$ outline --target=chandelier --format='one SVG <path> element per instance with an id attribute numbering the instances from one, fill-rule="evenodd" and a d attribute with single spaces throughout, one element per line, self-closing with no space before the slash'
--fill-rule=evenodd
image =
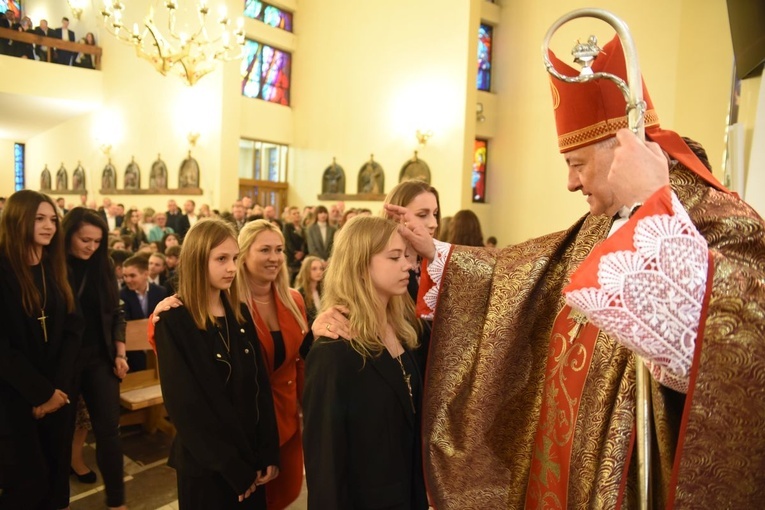
<path id="1" fill-rule="evenodd" d="M 166 29 L 162 32 L 155 21 L 154 6 L 150 7 L 149 14 L 143 19 L 143 30 L 139 29 L 138 23 L 134 23 L 132 30 L 128 29 L 123 22 L 124 4 L 118 0 L 104 0 L 104 6 L 101 13 L 106 30 L 121 41 L 134 45 L 138 56 L 150 62 L 161 75 L 178 74 L 188 85 L 193 86 L 198 80 L 215 69 L 217 62 L 225 62 L 241 59 L 244 53 L 245 35 L 242 18 L 238 19 L 235 27 L 231 27 L 231 22 L 226 14 L 225 7 L 222 7 L 217 22 L 218 27 L 213 35 L 207 30 L 207 19 L 209 8 L 204 0 L 200 0 L 194 8 L 187 6 L 184 21 L 189 21 L 181 28 L 178 22 L 180 5 L 185 0 L 163 0 L 164 9 L 160 16 L 166 19 Z"/>

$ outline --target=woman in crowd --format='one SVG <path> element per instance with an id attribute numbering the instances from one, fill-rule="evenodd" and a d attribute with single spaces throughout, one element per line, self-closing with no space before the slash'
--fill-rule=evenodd
<path id="1" fill-rule="evenodd" d="M 299 403 L 302 397 L 304 367 L 299 352 L 308 331 L 306 314 L 302 298 L 298 292 L 289 288 L 289 276 L 284 253 L 284 238 L 278 226 L 265 220 L 258 220 L 245 224 L 239 234 L 240 256 L 237 262 L 238 268 L 237 286 L 242 299 L 249 304 L 264 354 L 272 388 L 279 434 L 281 468 L 279 477 L 265 486 L 269 510 L 280 510 L 285 508 L 299 496 L 303 477 L 303 460 L 300 430 Z"/>
<path id="2" fill-rule="evenodd" d="M 13 41 L 13 48 L 16 56 L 25 59 L 35 60 L 33 44 L 19 41 Z M 34 27 L 31 20 L 28 16 L 24 16 L 16 29 L 21 32 L 32 34 L 34 34 Z"/>
<path id="3" fill-rule="evenodd" d="M 205 219 L 198 222 L 187 233 L 179 267 L 179 296 L 184 304 L 163 313 L 156 327 L 156 343 L 163 396 L 167 410 L 177 430 L 169 462 L 177 471 L 179 509 L 266 509 L 266 500 L 263 485 L 278 474 L 279 444 L 272 395 L 254 324 L 248 308 L 240 302 L 235 280 L 239 250 L 234 229 L 222 220 Z"/>
<path id="4" fill-rule="evenodd" d="M 298 291 L 301 295 L 305 304 L 309 329 L 311 327 L 321 306 L 322 281 L 325 268 L 325 262 L 320 258 L 309 254 L 304 260 L 296 279 L 295 284 Z"/>
<path id="5" fill-rule="evenodd" d="M 0 295 L 3 305 L 0 309 L 0 448 L 0 504 L 1 508 L 38 509 L 61 509 L 69 506 L 69 468 L 73 421 L 73 408 L 68 397 L 73 391 L 76 361 L 80 345 L 81 321 L 75 314 L 75 302 L 67 277 L 63 234 L 59 227 L 55 204 L 48 196 L 31 190 L 21 190 L 10 196 L 0 217 Z"/>
<path id="6" fill-rule="evenodd" d="M 484 246 L 483 236 L 479 219 L 473 211 L 469 210 L 460 210 L 453 216 L 446 242 L 453 244 L 468 246 Z"/>
<path id="7" fill-rule="evenodd" d="M 125 341 L 125 319 L 119 300 L 113 267 L 107 251 L 108 225 L 97 212 L 78 206 L 65 216 L 62 223 L 64 233 L 71 286 L 83 314 L 85 326 L 79 360 L 79 388 L 88 410 L 96 442 L 96 460 L 104 481 L 108 508 L 124 508 L 125 498 L 123 475 L 123 458 L 119 430 L 120 404 L 120 381 L 128 371 Z M 72 445 L 72 470 L 81 481 L 95 482 L 95 474 L 89 471 L 82 457 L 82 449 L 88 426 L 78 411 L 78 422 Z"/>
<path id="8" fill-rule="evenodd" d="M 331 252 L 333 241 L 336 231 L 335 227 L 329 225 L 329 213 L 326 207 L 320 205 L 315 208 L 316 220 L 306 231 L 306 238 L 309 254 L 316 256 L 324 260 L 328 260 Z"/>
<path id="9" fill-rule="evenodd" d="M 164 253 L 167 248 L 174 246 L 180 246 L 181 244 L 180 238 L 178 234 L 174 233 L 166 233 L 163 237 L 160 246 L 160 252 Z"/>
<path id="10" fill-rule="evenodd" d="M 141 214 L 138 210 L 133 208 L 129 210 L 125 217 L 123 225 L 121 229 L 121 235 L 127 235 L 131 236 L 131 240 L 130 245 L 126 247 L 134 252 L 137 252 L 143 243 L 147 243 L 148 239 L 140 224 Z"/>
<path id="11" fill-rule="evenodd" d="M 94 55 L 89 53 L 79 53 L 75 60 L 74 65 L 78 67 L 86 68 L 91 69 L 95 69 L 94 59 Z M 92 32 L 88 32 L 84 38 L 79 41 L 80 44 L 84 44 L 90 46 L 95 46 L 95 38 Z"/>
<path id="12" fill-rule="evenodd" d="M 338 234 L 325 279 L 324 307 L 345 307 L 354 335 L 337 340 L 321 337 L 314 344 L 307 360 L 304 405 L 304 438 L 309 510 L 318 509 L 394 508 L 405 510 L 424 510 L 428 508 L 422 472 L 422 456 L 419 432 L 422 375 L 412 352 L 418 346 L 414 306 L 406 295 L 412 263 L 406 257 L 406 246 L 393 221 L 377 217 L 357 217 L 346 224 Z"/>

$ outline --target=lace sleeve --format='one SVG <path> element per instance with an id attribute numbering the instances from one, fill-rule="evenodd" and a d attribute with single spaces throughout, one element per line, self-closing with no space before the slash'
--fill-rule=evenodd
<path id="1" fill-rule="evenodd" d="M 440 290 L 440 286 L 447 260 L 452 248 L 451 244 L 439 241 L 434 239 L 434 245 L 436 250 L 434 260 L 426 265 L 426 270 L 421 274 L 420 288 L 418 294 L 417 313 L 419 317 L 426 319 L 433 319 L 434 314 L 436 307 Z"/>
<path id="2" fill-rule="evenodd" d="M 568 304 L 584 313 L 590 321 L 642 357 L 657 381 L 677 391 L 687 392 L 690 373 L 706 287 L 708 264 L 708 246 L 674 193 L 667 187 L 655 193 L 628 223 L 594 250 L 572 277 L 571 282 L 564 291 Z"/>

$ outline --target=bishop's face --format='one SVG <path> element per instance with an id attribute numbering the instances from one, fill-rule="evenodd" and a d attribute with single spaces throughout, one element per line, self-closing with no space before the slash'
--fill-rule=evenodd
<path id="1" fill-rule="evenodd" d="M 568 166 L 568 180 L 567 187 L 570 192 L 581 191 L 586 198 L 590 208 L 590 213 L 594 215 L 606 215 L 613 216 L 623 204 L 618 203 L 611 187 L 608 182 L 608 177 L 614 151 L 614 146 L 610 145 L 593 144 L 565 153 L 565 159 Z"/>

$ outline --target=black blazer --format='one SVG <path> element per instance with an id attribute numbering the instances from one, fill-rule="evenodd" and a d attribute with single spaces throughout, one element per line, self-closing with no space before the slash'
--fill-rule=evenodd
<path id="1" fill-rule="evenodd" d="M 219 335 L 219 329 L 213 325 L 207 330 L 198 330 L 185 306 L 163 312 L 156 328 L 156 344 L 162 391 L 166 408 L 177 430 L 168 464 L 184 476 L 211 476 L 217 472 L 229 483 L 236 494 L 243 494 L 256 478 L 257 471 L 279 463 L 279 440 L 271 389 L 252 318 L 245 304 L 241 308 L 245 322 L 239 325 L 226 302 L 226 318 L 229 324 L 230 355 Z"/>
<path id="2" fill-rule="evenodd" d="M 75 367 L 81 344 L 82 320 L 77 314 L 67 313 L 63 297 L 59 293 L 55 298 L 55 306 L 46 308 L 48 339 L 46 343 L 38 319 L 27 315 L 22 308 L 20 283 L 6 258 L 0 258 L 0 294 L 2 304 L 0 314 L 0 435 L 12 434 L 32 420 L 32 407 L 41 405 L 49 399 L 57 388 L 71 395 L 74 388 Z M 46 259 L 45 264 L 46 283 L 49 296 L 57 287 L 52 277 L 53 271 Z M 58 416 L 58 412 L 49 416 Z"/>
<path id="3" fill-rule="evenodd" d="M 174 230 L 182 239 L 186 234 L 190 228 L 191 225 L 187 215 L 183 214 L 176 220 L 178 228 Z"/>
<path id="4" fill-rule="evenodd" d="M 148 299 L 148 314 L 144 315 L 143 309 L 142 309 L 136 292 L 124 287 L 120 291 L 120 298 L 123 302 L 124 311 L 126 320 L 135 320 L 147 318 L 154 310 L 158 303 L 168 296 L 165 288 L 149 282 Z"/>
<path id="5" fill-rule="evenodd" d="M 307 245 L 304 237 L 305 233 L 304 228 L 298 233 L 293 223 L 287 223 L 283 229 L 283 233 L 285 240 L 285 252 L 288 266 L 299 270 L 303 259 L 305 257 L 307 250 Z M 295 253 L 299 251 L 303 253 L 303 257 L 299 261 L 295 257 Z"/>
<path id="6" fill-rule="evenodd" d="M 384 509 L 419 510 L 428 508 L 422 472 L 419 422 L 420 404 L 415 402 L 417 413 L 413 413 L 411 400 L 399 364 L 385 350 L 380 356 L 365 360 L 345 341 L 320 337 L 313 345 L 306 361 L 306 378 L 303 398 L 304 428 L 303 438 L 309 510 Z M 418 369 L 412 376 L 422 380 Z"/>
<path id="7" fill-rule="evenodd" d="M 100 320 L 102 337 L 110 363 L 114 362 L 117 352 L 115 342 L 125 342 L 126 326 L 125 314 L 122 303 L 119 298 L 116 304 L 109 302 L 104 285 L 116 285 L 114 280 L 110 279 L 106 282 L 98 283 L 90 272 L 93 267 L 89 267 L 84 273 L 84 277 L 78 282 L 71 265 L 72 261 L 70 261 L 69 281 L 78 303 L 79 312 L 85 321 L 91 320 L 93 312 L 100 314 Z M 84 310 L 79 302 L 86 285 L 97 285 L 100 299 L 100 310 Z"/>

